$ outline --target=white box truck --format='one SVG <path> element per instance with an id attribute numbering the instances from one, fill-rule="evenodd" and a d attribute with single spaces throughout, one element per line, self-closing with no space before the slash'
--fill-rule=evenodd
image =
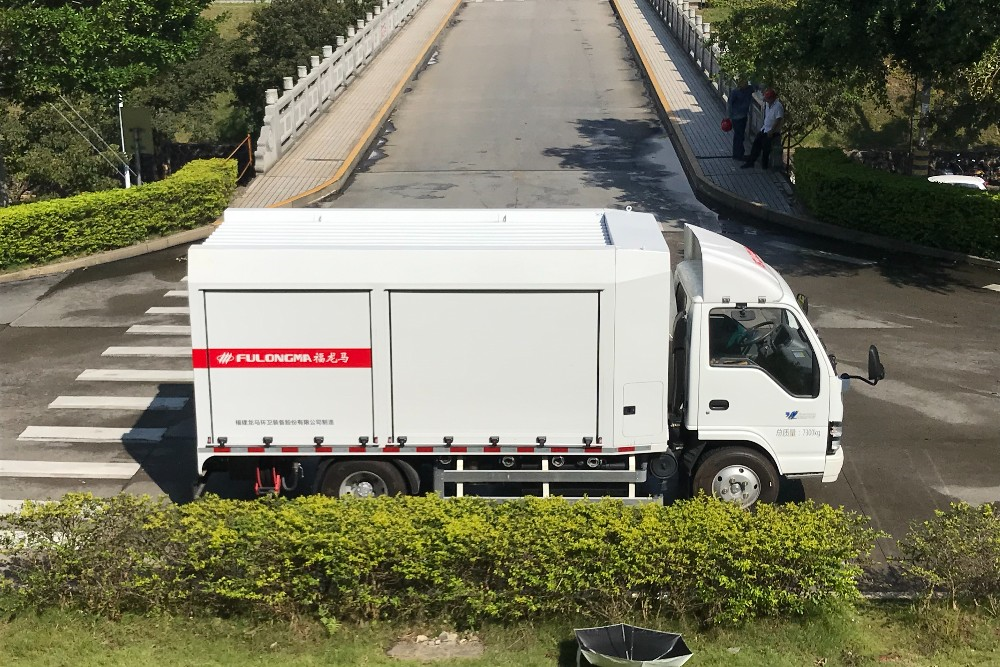
<path id="1" fill-rule="evenodd" d="M 278 492 L 311 477 L 315 491 L 336 496 L 436 492 L 446 495 L 617 495 L 629 500 L 659 496 L 663 480 L 686 479 L 696 489 L 745 505 L 775 500 L 781 478 L 815 476 L 833 482 L 843 466 L 841 380 L 797 298 L 782 278 L 749 249 L 716 233 L 688 225 L 683 258 L 674 268 L 660 226 L 652 215 L 625 210 L 439 210 L 229 209 L 214 234 L 189 250 L 188 283 L 191 316 L 199 485 L 217 471 L 252 480 L 256 493 Z M 868 381 L 884 376 L 872 346 Z"/>

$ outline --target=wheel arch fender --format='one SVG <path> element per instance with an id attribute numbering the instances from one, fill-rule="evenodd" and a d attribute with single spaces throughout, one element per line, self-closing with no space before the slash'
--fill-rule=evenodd
<path id="1" fill-rule="evenodd" d="M 695 466 L 710 452 L 727 447 L 744 447 L 756 451 L 766 457 L 776 469 L 779 475 L 785 475 L 778 458 L 771 447 L 761 438 L 754 433 L 748 432 L 741 432 L 736 434 L 732 434 L 725 440 L 705 440 L 700 442 L 700 447 Z"/>
<path id="2" fill-rule="evenodd" d="M 418 495 L 420 488 L 420 476 L 418 472 L 411 463 L 402 459 L 394 459 L 390 461 L 402 474 L 407 484 L 408 490 L 410 495 Z"/>

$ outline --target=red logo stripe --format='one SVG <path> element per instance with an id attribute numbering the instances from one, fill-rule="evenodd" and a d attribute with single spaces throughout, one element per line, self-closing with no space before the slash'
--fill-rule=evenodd
<path id="1" fill-rule="evenodd" d="M 371 348 L 212 348 L 212 349 L 192 349 L 192 364 L 195 369 L 215 368 L 371 368 L 372 358 Z"/>

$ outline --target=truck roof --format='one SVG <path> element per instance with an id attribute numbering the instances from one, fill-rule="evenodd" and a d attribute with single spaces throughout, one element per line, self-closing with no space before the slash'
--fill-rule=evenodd
<path id="1" fill-rule="evenodd" d="M 412 247 L 435 248 L 597 248 L 608 247 L 668 252 L 659 225 L 651 214 L 607 209 L 276 209 L 231 209 L 226 210 L 221 224 L 202 245 L 218 248 L 401 248 Z"/>
<path id="2" fill-rule="evenodd" d="M 687 277 L 685 283 L 691 297 L 701 297 L 705 302 L 714 303 L 758 303 L 763 302 L 772 303 L 791 298 L 791 291 L 782 277 L 749 248 L 720 234 L 702 228 L 686 225 L 685 230 L 684 260 L 676 269 Z"/>

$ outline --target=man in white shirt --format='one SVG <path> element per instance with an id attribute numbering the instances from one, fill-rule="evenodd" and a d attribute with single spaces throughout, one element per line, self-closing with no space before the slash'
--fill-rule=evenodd
<path id="1" fill-rule="evenodd" d="M 772 145 L 776 140 L 780 146 L 781 136 L 781 129 L 784 118 L 784 108 L 775 91 L 771 88 L 767 88 L 763 93 L 764 101 L 764 120 L 760 131 L 755 137 L 749 156 L 741 168 L 752 168 L 759 156 L 761 160 L 761 165 L 763 169 L 768 169 Z"/>

